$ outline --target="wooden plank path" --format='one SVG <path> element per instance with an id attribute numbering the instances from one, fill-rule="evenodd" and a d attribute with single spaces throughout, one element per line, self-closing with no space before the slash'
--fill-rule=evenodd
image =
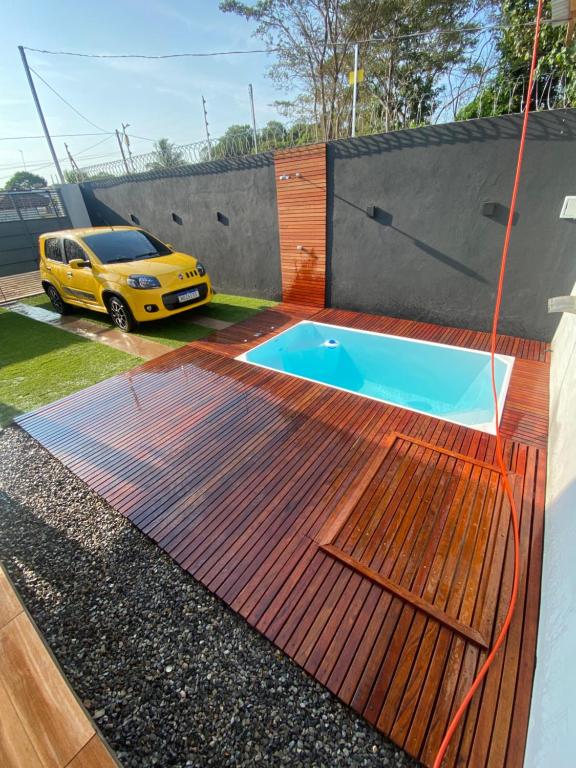
<path id="1" fill-rule="evenodd" d="M 18 419 L 23 427 L 208 588 L 342 700 L 425 765 L 431 765 L 447 725 L 500 628 L 510 597 L 513 563 L 508 508 L 494 454 L 496 440 L 490 435 L 237 361 L 233 357 L 304 318 L 480 349 L 489 348 L 489 334 L 384 317 L 290 306 L 284 304 Z M 497 349 L 516 358 L 503 418 L 505 458 L 520 513 L 522 567 L 518 607 L 505 646 L 473 702 L 447 756 L 446 765 L 522 766 L 528 720 L 538 619 L 546 462 L 549 352 L 543 343 L 502 336 Z"/>
<path id="2" fill-rule="evenodd" d="M 3 568 L 0 563 L 0 723 L 0 764 L 6 768 L 112 768 L 120 766 L 96 730 L 92 722 L 76 698 L 33 624 Z"/>
<path id="3" fill-rule="evenodd" d="M 42 292 L 42 288 L 39 270 L 7 276 L 0 276 L 0 304 L 7 302 L 16 300 Z"/>

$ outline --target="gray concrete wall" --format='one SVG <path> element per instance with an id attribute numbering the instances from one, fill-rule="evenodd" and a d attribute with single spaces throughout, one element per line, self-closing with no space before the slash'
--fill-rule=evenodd
<path id="1" fill-rule="evenodd" d="M 521 126 L 521 117 L 513 116 L 463 122 L 330 143 L 328 149 L 329 200 L 328 229 L 330 305 L 483 330 L 489 330 Z M 576 279 L 576 222 L 558 219 L 564 197 L 576 193 L 576 109 L 531 114 L 524 169 L 510 251 L 500 329 L 505 333 L 550 341 L 560 319 L 547 313 L 547 298 L 569 292 Z M 481 215 L 482 202 L 496 203 L 492 217 Z M 366 216 L 366 206 L 376 206 L 375 219 Z"/>
<path id="2" fill-rule="evenodd" d="M 70 220 L 66 217 L 59 217 L 50 219 L 36 219 L 21 221 L 0 222 L 0 277 L 33 271 L 38 269 L 39 256 L 38 247 L 38 235 L 45 232 L 56 231 L 70 226 Z"/>
<path id="3" fill-rule="evenodd" d="M 113 180 L 83 183 L 82 189 L 87 208 L 93 224 L 138 224 L 180 250 L 193 254 L 205 264 L 218 291 L 272 299 L 281 298 L 281 282 L 276 195 L 273 158 L 270 153 L 251 157 L 232 159 L 175 169 L 169 172 L 140 174 L 136 180 L 117 182 Z"/>

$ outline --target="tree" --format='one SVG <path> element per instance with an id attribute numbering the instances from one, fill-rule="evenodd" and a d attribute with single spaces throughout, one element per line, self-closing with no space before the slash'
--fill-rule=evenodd
<path id="1" fill-rule="evenodd" d="M 234 0 L 223 0 L 220 4 L 221 11 L 239 14 L 256 25 L 254 34 L 265 42 L 277 58 L 269 73 L 277 86 L 285 90 L 298 88 L 297 98 L 278 106 L 286 116 L 297 111 L 304 124 L 316 124 L 320 140 L 334 138 L 350 130 L 352 91 L 347 78 L 353 67 L 354 41 L 378 40 L 360 45 L 361 66 L 365 71 L 365 82 L 358 90 L 359 112 L 376 116 L 366 126 L 367 131 L 374 131 L 375 123 L 387 129 L 411 125 L 428 120 L 435 110 L 437 97 L 445 87 L 450 70 L 456 67 L 467 68 L 469 55 L 475 49 L 478 34 L 466 30 L 486 17 L 494 0 L 387 0 L 263 0 L 250 4 Z"/>
<path id="2" fill-rule="evenodd" d="M 533 22 L 535 18 L 537 0 L 504 0 L 502 7 L 501 28 L 495 32 L 497 59 L 494 75 L 480 92 L 458 115 L 460 119 L 518 112 L 522 109 L 527 88 L 534 33 Z M 566 27 L 543 24 L 540 31 L 538 59 L 532 107 L 537 109 L 540 104 L 570 106 L 576 106 L 576 40 L 566 45 Z M 543 17 L 550 16 L 551 0 L 544 0 Z"/>
<path id="3" fill-rule="evenodd" d="M 148 164 L 147 168 L 150 170 L 160 170 L 176 166 L 181 165 L 185 162 L 183 152 L 177 148 L 175 144 L 171 142 L 166 138 L 161 138 L 154 143 L 154 161 Z"/>
<path id="4" fill-rule="evenodd" d="M 67 183 L 79 183 L 86 179 L 86 175 L 80 172 L 75 169 L 64 169 L 64 178 Z"/>
<path id="5" fill-rule="evenodd" d="M 479 33 L 473 30 L 488 17 L 492 0 L 412 0 L 409 4 L 404 0 L 349 0 L 343 5 L 349 23 L 362 40 L 374 41 L 360 46 L 361 64 L 365 71 L 365 83 L 359 90 L 359 112 L 369 106 L 372 125 L 379 122 L 385 130 L 412 126 L 429 122 L 439 105 L 441 98 L 449 101 L 457 97 L 467 74 L 477 65 Z M 455 75 L 459 83 L 455 93 L 450 91 Z"/>
<path id="6" fill-rule="evenodd" d="M 247 124 L 232 124 L 225 132 L 222 137 L 211 146 L 211 159 L 219 159 L 250 154 L 254 151 L 254 143 L 253 132 L 251 126 Z"/>
<path id="7" fill-rule="evenodd" d="M 349 67 L 351 42 L 356 31 L 352 25 L 346 23 L 342 12 L 343 0 L 260 0 L 252 5 L 234 0 L 224 0 L 219 5 L 223 12 L 237 14 L 256 24 L 255 35 L 264 41 L 275 52 L 276 62 L 271 68 L 269 74 L 279 88 L 287 91 L 295 87 L 301 91 L 293 103 L 294 108 L 313 114 L 313 119 L 320 127 L 322 138 L 329 139 L 337 135 L 339 103 L 346 88 L 342 77 Z"/>
<path id="8" fill-rule="evenodd" d="M 91 181 L 106 180 L 115 178 L 113 174 L 107 173 L 88 173 L 82 170 L 68 169 L 64 169 L 64 176 L 67 183 L 81 183 L 85 181 Z"/>
<path id="9" fill-rule="evenodd" d="M 6 183 L 4 187 L 4 191 L 28 191 L 28 190 L 44 188 L 48 186 L 46 179 L 38 175 L 25 171 L 19 171 L 14 174 Z"/>
<path id="10" fill-rule="evenodd" d="M 257 131 L 257 146 L 258 152 L 265 152 L 310 142 L 316 138 L 316 134 L 311 127 L 303 123 L 297 123 L 288 129 L 281 121 L 272 120 Z M 227 129 L 221 138 L 211 144 L 210 152 L 207 147 L 201 151 L 201 160 L 205 161 L 249 155 L 256 151 L 253 129 L 249 124 L 234 124 Z"/>

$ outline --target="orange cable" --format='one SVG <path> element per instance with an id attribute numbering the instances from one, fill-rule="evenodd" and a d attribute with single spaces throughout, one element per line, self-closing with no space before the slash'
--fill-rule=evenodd
<path id="1" fill-rule="evenodd" d="M 524 107 L 524 114 L 514 182 L 504 243 L 502 253 L 500 270 L 491 335 L 491 380 L 495 411 L 496 439 L 496 457 L 502 476 L 505 491 L 510 503 L 514 545 L 514 574 L 511 598 L 504 623 L 492 648 L 449 725 L 434 761 L 433 768 L 440 768 L 448 746 L 471 700 L 487 673 L 508 632 L 516 605 L 518 591 L 520 564 L 519 518 L 514 496 L 509 482 L 503 455 L 499 424 L 498 399 L 495 377 L 495 359 L 498 325 L 509 246 L 522 168 L 525 145 L 538 49 L 539 34 L 543 0 L 538 0 L 532 55 L 527 95 Z"/>

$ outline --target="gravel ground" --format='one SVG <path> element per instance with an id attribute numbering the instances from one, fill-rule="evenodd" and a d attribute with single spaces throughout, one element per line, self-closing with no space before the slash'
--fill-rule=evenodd
<path id="1" fill-rule="evenodd" d="M 149 766 L 338 766 L 416 766 L 414 762 L 362 721 L 184 572 L 147 539 L 18 427 L 0 430 L 0 556 L 40 628 L 77 693 L 126 768 Z"/>

